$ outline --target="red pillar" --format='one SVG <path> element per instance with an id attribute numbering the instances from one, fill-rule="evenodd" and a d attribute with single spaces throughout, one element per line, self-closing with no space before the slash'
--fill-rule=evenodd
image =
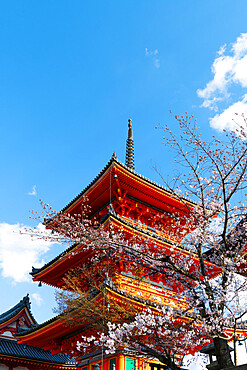
<path id="1" fill-rule="evenodd" d="M 124 356 L 121 354 L 117 356 L 116 364 L 116 368 L 118 368 L 115 370 L 125 370 L 124 361 Z"/>

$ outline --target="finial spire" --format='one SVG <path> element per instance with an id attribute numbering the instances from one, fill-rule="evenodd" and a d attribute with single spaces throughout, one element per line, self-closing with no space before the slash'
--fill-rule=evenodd
<path id="1" fill-rule="evenodd" d="M 133 169 L 135 169 L 134 160 L 134 145 L 133 136 L 132 125 L 132 121 L 130 118 L 128 121 L 128 135 L 126 143 L 126 152 L 125 165 L 130 168 Z"/>

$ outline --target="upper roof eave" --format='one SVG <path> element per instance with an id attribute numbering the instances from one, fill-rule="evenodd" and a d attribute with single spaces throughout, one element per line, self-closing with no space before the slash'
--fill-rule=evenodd
<path id="1" fill-rule="evenodd" d="M 133 169 L 130 168 L 119 161 L 115 153 L 114 152 L 111 158 L 106 165 L 100 172 L 83 190 L 64 207 L 62 209 L 60 212 L 62 213 L 66 212 L 69 208 L 87 192 L 87 190 L 91 188 L 104 174 L 110 167 L 114 162 L 119 166 L 121 167 L 130 173 L 134 175 L 143 181 L 143 180 L 149 184 L 162 191 L 166 193 L 175 197 L 176 195 L 175 193 L 163 186 L 153 181 L 138 173 Z M 198 202 L 192 201 L 191 199 L 184 197 L 178 196 L 177 199 L 178 201 L 181 200 L 187 203 L 190 203 L 191 205 L 200 206 Z"/>
<path id="2" fill-rule="evenodd" d="M 74 243 L 64 251 L 50 261 L 46 263 L 43 267 L 39 268 L 32 267 L 32 272 L 29 273 L 30 275 L 34 277 L 56 262 L 57 261 L 64 256 L 80 245 L 79 243 Z"/>

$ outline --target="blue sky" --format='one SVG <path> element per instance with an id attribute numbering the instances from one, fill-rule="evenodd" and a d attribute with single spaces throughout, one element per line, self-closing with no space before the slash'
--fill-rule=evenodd
<path id="1" fill-rule="evenodd" d="M 33 226 L 34 222 L 29 219 L 29 210 L 39 210 L 39 197 L 59 210 L 84 188 L 101 170 L 115 151 L 120 160 L 124 161 L 128 117 L 133 119 L 136 171 L 161 184 L 160 176 L 154 170 L 155 165 L 163 175 L 172 174 L 173 162 L 170 150 L 162 145 L 162 133 L 154 128 L 158 122 L 167 123 L 173 128 L 176 124 L 168 110 L 180 115 L 187 111 L 197 117 L 203 134 L 208 138 L 213 133 L 221 136 L 220 129 L 231 126 L 231 118 L 236 109 L 240 113 L 247 112 L 247 28 L 246 23 L 247 1 L 210 0 L 206 1 L 125 0 L 83 1 L 44 1 L 0 1 L 0 169 L 1 173 L 0 201 L 0 288 L 5 298 L 0 300 L 0 312 L 4 311 L 21 299 L 28 291 L 32 297 L 32 309 L 37 320 L 41 322 L 53 316 L 52 309 L 55 305 L 53 289 L 46 287 L 38 288 L 27 275 L 33 265 L 40 266 L 62 251 L 62 247 L 27 241 L 26 236 L 21 236 L 18 232 L 23 225 Z"/>

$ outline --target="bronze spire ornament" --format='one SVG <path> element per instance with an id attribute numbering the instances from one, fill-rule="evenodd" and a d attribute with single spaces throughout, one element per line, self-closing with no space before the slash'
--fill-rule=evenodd
<path id="1" fill-rule="evenodd" d="M 132 121 L 130 118 L 128 121 L 128 135 L 126 143 L 126 150 L 125 165 L 129 168 L 134 170 L 135 169 L 134 160 L 134 145 L 133 136 L 132 125 Z"/>

